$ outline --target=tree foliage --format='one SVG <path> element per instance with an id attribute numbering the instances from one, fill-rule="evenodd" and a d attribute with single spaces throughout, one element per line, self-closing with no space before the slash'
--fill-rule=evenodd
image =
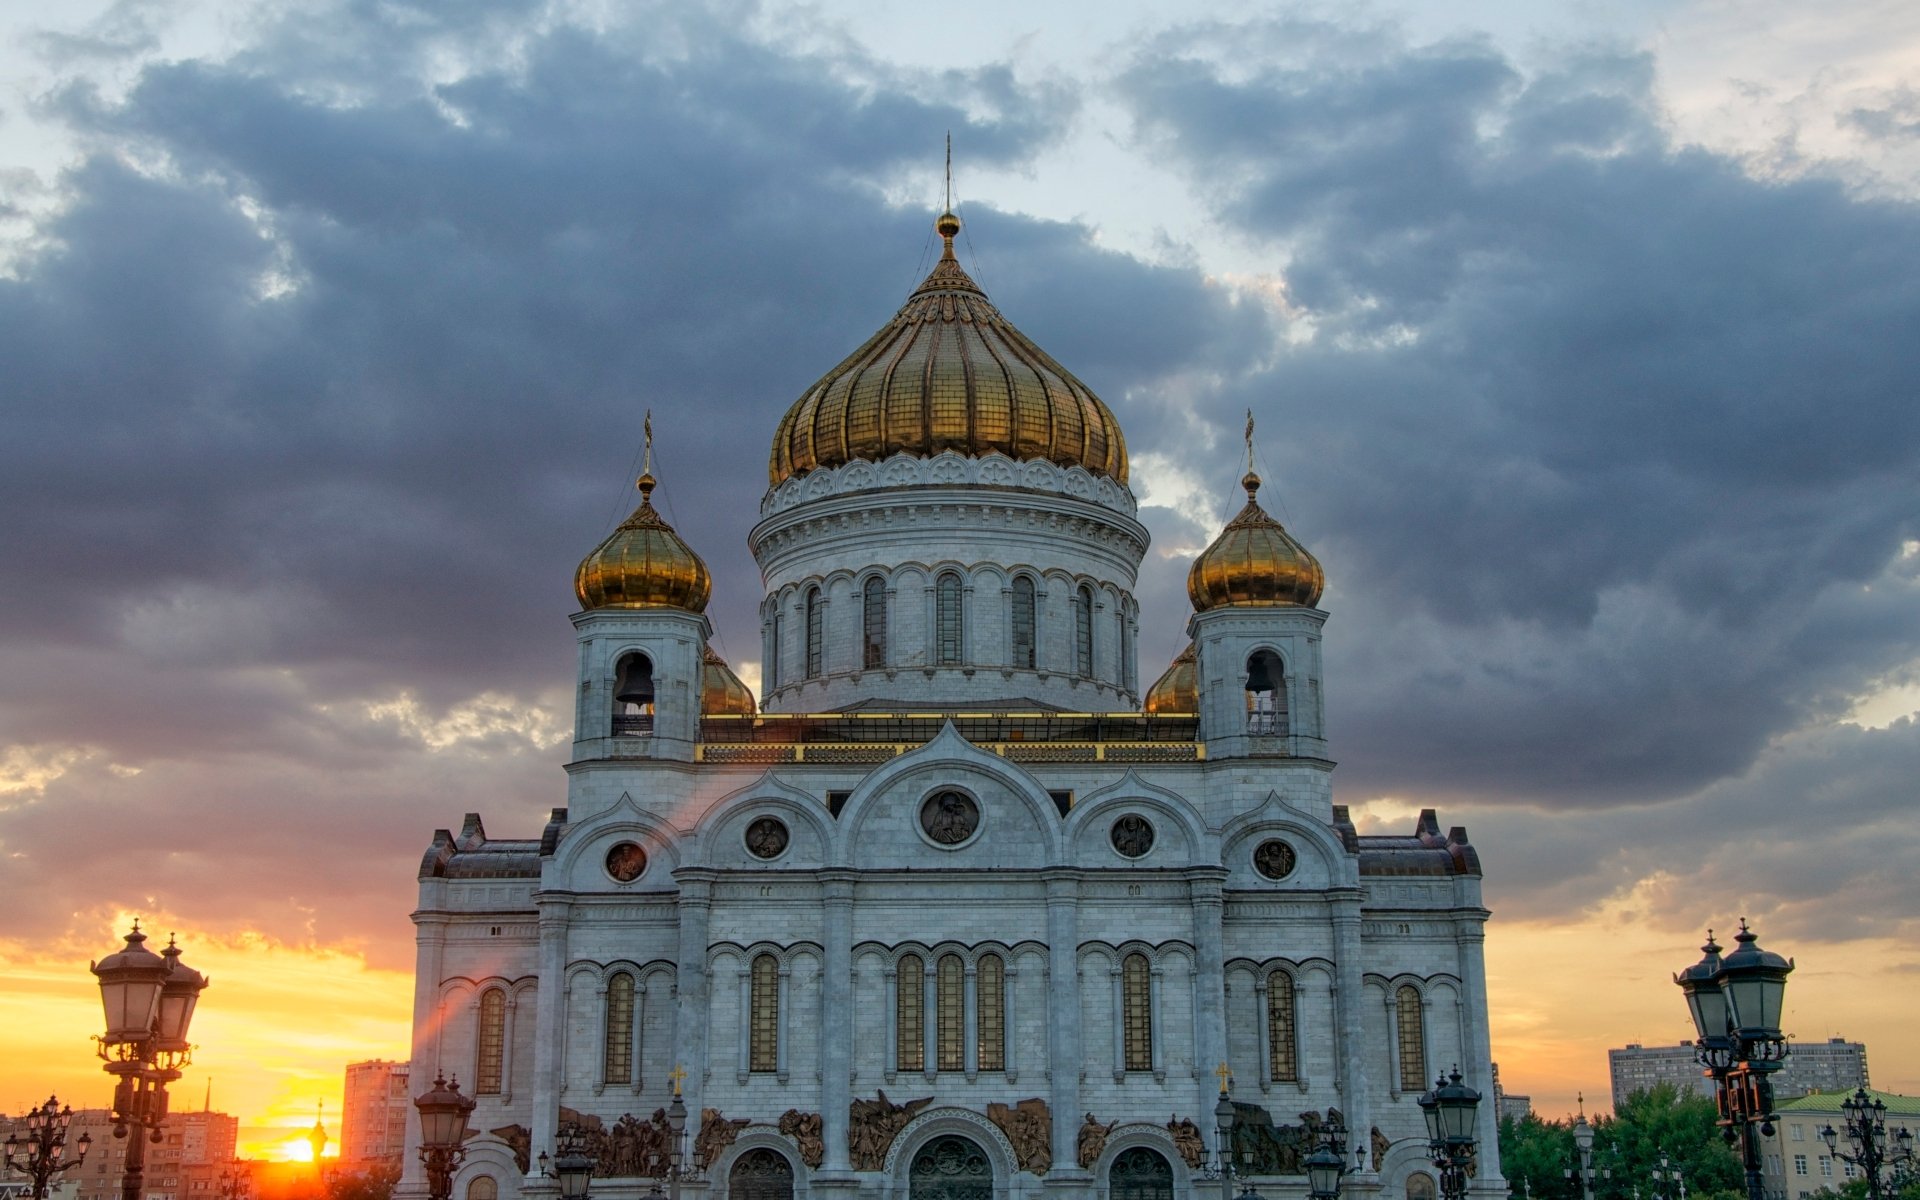
<path id="1" fill-rule="evenodd" d="M 1655 1177 L 1664 1157 L 1668 1168 L 1681 1171 L 1688 1200 L 1744 1200 L 1743 1172 L 1736 1152 L 1727 1145 L 1718 1127 L 1714 1102 L 1666 1083 L 1629 1096 L 1614 1115 L 1592 1119 L 1594 1134 L 1593 1160 L 1595 1200 L 1678 1200 L 1678 1187 Z M 1580 1200 L 1582 1195 L 1572 1120 L 1544 1121 L 1532 1115 L 1518 1121 L 1504 1120 L 1500 1126 L 1501 1165 L 1516 1195 L 1541 1200 Z"/>
<path id="2" fill-rule="evenodd" d="M 335 1171 L 327 1180 L 326 1200 L 391 1200 L 392 1192 L 402 1173 L 398 1164 L 375 1164 L 362 1171 Z"/>

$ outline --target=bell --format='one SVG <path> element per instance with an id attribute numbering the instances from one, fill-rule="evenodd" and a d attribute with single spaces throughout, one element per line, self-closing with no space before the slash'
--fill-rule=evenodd
<path id="1" fill-rule="evenodd" d="M 654 701 L 654 686 L 651 671 L 651 665 L 644 656 L 633 654 L 622 659 L 618 668 L 614 698 L 616 702 L 638 706 L 644 706 Z"/>
<path id="2" fill-rule="evenodd" d="M 1263 653 L 1255 656 L 1250 660 L 1246 690 L 1254 692 L 1266 692 L 1275 690 L 1275 682 L 1271 668 L 1274 660 L 1271 655 Z"/>

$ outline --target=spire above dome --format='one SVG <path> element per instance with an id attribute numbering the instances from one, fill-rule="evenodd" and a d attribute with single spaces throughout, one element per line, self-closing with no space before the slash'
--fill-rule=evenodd
<path id="1" fill-rule="evenodd" d="M 638 508 L 578 565 L 575 578 L 576 595 L 583 609 L 671 607 L 695 613 L 703 612 L 711 596 L 711 577 L 707 566 L 651 505 L 650 496 L 658 484 L 650 470 L 652 436 L 650 414 L 646 417 L 646 463 L 636 484 L 642 498 Z"/>
<path id="2" fill-rule="evenodd" d="M 949 209 L 934 224 L 943 241 L 943 256 L 888 324 L 811 387 L 790 407 L 776 430 L 769 462 L 770 484 L 858 460 L 877 461 L 903 453 L 924 459 L 949 450 L 972 458 L 997 452 L 1017 461 L 1043 460 L 1128 482 L 1125 440 L 1113 414 L 1087 387 L 1004 318 L 957 260 L 953 245 L 962 223 Z"/>
<path id="3" fill-rule="evenodd" d="M 1261 484 L 1259 476 L 1250 469 L 1241 482 L 1247 493 L 1247 505 L 1194 561 L 1188 575 L 1188 594 L 1195 610 L 1201 612 L 1228 605 L 1286 605 L 1313 607 L 1324 590 L 1324 572 L 1317 560 L 1257 503 L 1256 494 Z"/>

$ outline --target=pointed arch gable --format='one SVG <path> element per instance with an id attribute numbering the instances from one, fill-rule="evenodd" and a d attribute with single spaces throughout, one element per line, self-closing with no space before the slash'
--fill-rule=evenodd
<path id="1" fill-rule="evenodd" d="M 542 866 L 542 887 L 582 890 L 603 890 L 605 884 L 598 867 L 602 856 L 622 839 L 639 843 L 649 857 L 646 869 L 633 885 L 639 891 L 678 891 L 672 872 L 687 864 L 683 856 L 690 849 L 662 816 L 645 810 L 625 791 L 614 805 L 583 820 L 568 823 L 561 831 L 558 844 Z"/>
<path id="2" fill-rule="evenodd" d="M 836 843 L 830 866 L 851 867 L 851 849 L 859 840 L 859 831 L 877 799 L 905 779 L 917 774 L 939 771 L 951 775 L 955 768 L 970 770 L 995 781 L 1025 805 L 1044 841 L 1043 860 L 1051 863 L 1061 861 L 1061 840 L 1058 813 L 1048 791 L 1033 775 L 1020 766 L 980 748 L 961 736 L 949 719 L 938 734 L 923 745 L 894 758 L 867 775 L 853 791 L 842 810 L 839 821 L 845 832 Z"/>

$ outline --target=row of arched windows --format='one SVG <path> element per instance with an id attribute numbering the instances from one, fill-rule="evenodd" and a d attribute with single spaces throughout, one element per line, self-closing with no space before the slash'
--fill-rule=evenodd
<path id="1" fill-rule="evenodd" d="M 927 1071 L 930 1056 L 936 1072 L 957 1072 L 969 1070 L 993 1072 L 1006 1070 L 1006 968 L 999 954 L 980 954 L 973 966 L 972 1003 L 968 1005 L 967 965 L 959 954 L 939 955 L 930 971 L 921 955 L 904 954 L 894 966 L 894 1066 L 897 1071 Z M 970 1038 L 966 1018 L 970 1006 L 974 1019 Z"/>

